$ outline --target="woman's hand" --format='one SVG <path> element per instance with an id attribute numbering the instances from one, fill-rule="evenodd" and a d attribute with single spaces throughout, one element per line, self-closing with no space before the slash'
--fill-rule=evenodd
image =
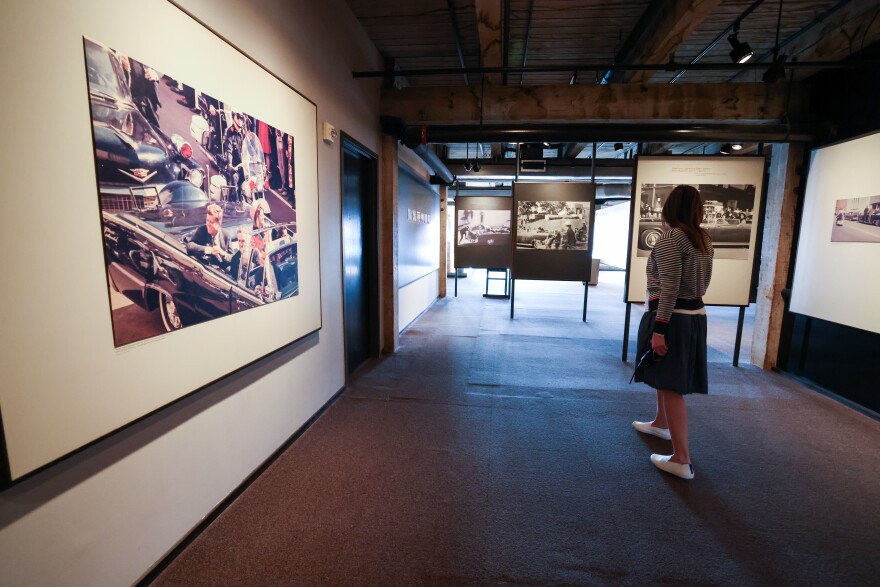
<path id="1" fill-rule="evenodd" d="M 664 335 L 654 333 L 652 336 L 651 343 L 652 348 L 655 354 L 659 356 L 664 356 L 668 353 L 668 348 L 666 344 Z"/>

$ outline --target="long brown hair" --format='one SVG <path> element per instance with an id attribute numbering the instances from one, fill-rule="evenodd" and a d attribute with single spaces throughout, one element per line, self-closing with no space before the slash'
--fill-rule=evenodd
<path id="1" fill-rule="evenodd" d="M 679 185 L 673 189 L 667 198 L 662 208 L 661 215 L 663 220 L 669 227 L 682 229 L 691 243 L 703 253 L 708 253 L 708 246 L 706 242 L 707 233 L 699 227 L 704 217 L 703 201 L 698 190 L 691 185 Z"/>

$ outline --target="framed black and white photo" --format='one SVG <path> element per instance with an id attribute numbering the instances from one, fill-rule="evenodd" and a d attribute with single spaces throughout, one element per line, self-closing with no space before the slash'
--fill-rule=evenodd
<path id="1" fill-rule="evenodd" d="M 645 274 L 648 256 L 664 230 L 661 218 L 661 210 L 670 192 L 678 185 L 687 184 L 698 189 L 703 200 L 704 214 L 701 226 L 710 235 L 715 249 L 712 280 L 703 301 L 712 305 L 749 305 L 764 183 L 765 158 L 752 156 L 734 157 L 662 157 L 640 156 L 637 160 L 631 212 L 631 229 L 627 281 L 626 302 L 638 303 L 645 301 L 647 283 Z"/>
<path id="2" fill-rule="evenodd" d="M 595 212 L 595 184 L 575 182 L 534 183 L 526 182 L 514 182 L 514 229 L 513 278 L 520 279 L 570 280 L 589 281 L 591 277 L 591 252 L 592 234 Z"/>
<path id="3" fill-rule="evenodd" d="M 315 104 L 170 2 L 114 3 L 74 20 L 65 30 L 40 40 L 40 51 L 53 67 L 27 72 L 28 84 L 18 84 L 10 99 L 38 104 L 51 97 L 38 120 L 7 121 L 8 129 L 20 138 L 18 147 L 40 155 L 22 160 L 21 176 L 38 179 L 27 200 L 31 218 L 35 202 L 40 202 L 38 222 L 7 227 L 7 238 L 28 242 L 29 256 L 54 261 L 23 264 L 17 277 L 28 284 L 28 295 L 2 301 L 17 310 L 5 319 L 5 327 L 17 333 L 14 347 L 2 347 L 4 384 L 0 390 L 6 481 L 16 481 L 321 328 L 321 306 L 317 155 L 317 109 Z"/>
<path id="4" fill-rule="evenodd" d="M 455 267 L 489 268 L 509 268 L 511 263 L 511 220 L 512 216 L 511 203 L 512 199 L 508 196 L 457 196 L 455 200 L 456 231 L 454 235 Z"/>

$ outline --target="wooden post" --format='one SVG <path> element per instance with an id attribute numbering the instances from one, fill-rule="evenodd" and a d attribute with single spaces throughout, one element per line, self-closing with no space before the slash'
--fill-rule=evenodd
<path id="1" fill-rule="evenodd" d="M 439 249 L 440 261 L 438 295 L 439 298 L 445 298 L 447 290 L 447 194 L 447 186 L 441 185 L 439 190 L 440 200 L 439 216 L 440 240 L 440 245 Z"/>
<path id="2" fill-rule="evenodd" d="M 773 144 L 766 201 L 766 209 L 754 328 L 751 349 L 751 363 L 768 371 L 776 366 L 785 303 L 780 294 L 786 285 L 795 224 L 796 209 L 800 179 L 797 170 L 803 161 L 804 147 L 800 144 Z"/>
<path id="3" fill-rule="evenodd" d="M 382 353 L 393 354 L 399 346 L 399 314 L 398 221 L 398 141 L 391 136 L 382 135 L 381 168 L 380 225 L 381 237 L 380 241 L 381 293 L 381 329 Z"/>

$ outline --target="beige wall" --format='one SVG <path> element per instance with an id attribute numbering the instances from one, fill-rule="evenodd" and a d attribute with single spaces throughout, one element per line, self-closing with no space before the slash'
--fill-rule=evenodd
<path id="1" fill-rule="evenodd" d="M 318 333 L 212 385 L 0 494 L 0 585 L 125 585 L 136 581 L 344 385 L 340 250 L 340 144 L 317 143 L 320 219 L 322 328 Z M 305 0 L 185 0 L 183 6 L 317 104 L 318 126 L 326 120 L 374 151 L 380 152 L 378 82 L 351 79 L 351 70 L 380 68 L 382 60 L 342 0 L 309 1 Z M 168 9 L 163 0 L 114 1 L 108 0 L 42 0 L 29 3 L 4 3 L 0 9 L 4 46 L 3 75 L 16 83 L 6 86 L 0 109 L 5 120 L 26 120 L 42 143 L 40 150 L 19 149 L 8 125 L 4 125 L 2 175 L 10 181 L 17 177 L 29 187 L 35 178 L 21 178 L 17 172 L 25 161 L 39 156 L 47 161 L 37 184 L 49 188 L 4 195 L 4 202 L 29 197 L 28 215 L 38 221 L 40 207 L 70 206 L 75 189 L 55 163 L 69 153 L 81 158 L 83 147 L 48 122 L 61 106 L 70 110 L 72 123 L 89 128 L 83 70 L 60 69 L 65 60 L 35 46 L 47 38 L 81 56 L 81 35 L 89 35 L 89 15 Z M 19 64 L 28 63 L 32 71 L 48 68 L 63 86 L 61 90 L 39 93 Z M 17 223 L 4 231 L 4 238 L 20 243 L 30 241 L 35 229 Z M 43 309 L 48 313 L 65 310 L 64 287 L 77 287 L 75 280 L 58 283 L 59 294 Z M 81 249 L 100 251 L 100 242 L 55 242 L 56 253 Z M 135 18 L 118 22 L 122 32 L 142 25 Z M 46 368 L 55 368 L 51 356 L 46 357 Z M 28 91 L 41 98 L 22 100 Z M 155 42 L 167 42 L 157 30 Z M 101 365 L 82 365 L 88 369 L 100 369 Z"/>

